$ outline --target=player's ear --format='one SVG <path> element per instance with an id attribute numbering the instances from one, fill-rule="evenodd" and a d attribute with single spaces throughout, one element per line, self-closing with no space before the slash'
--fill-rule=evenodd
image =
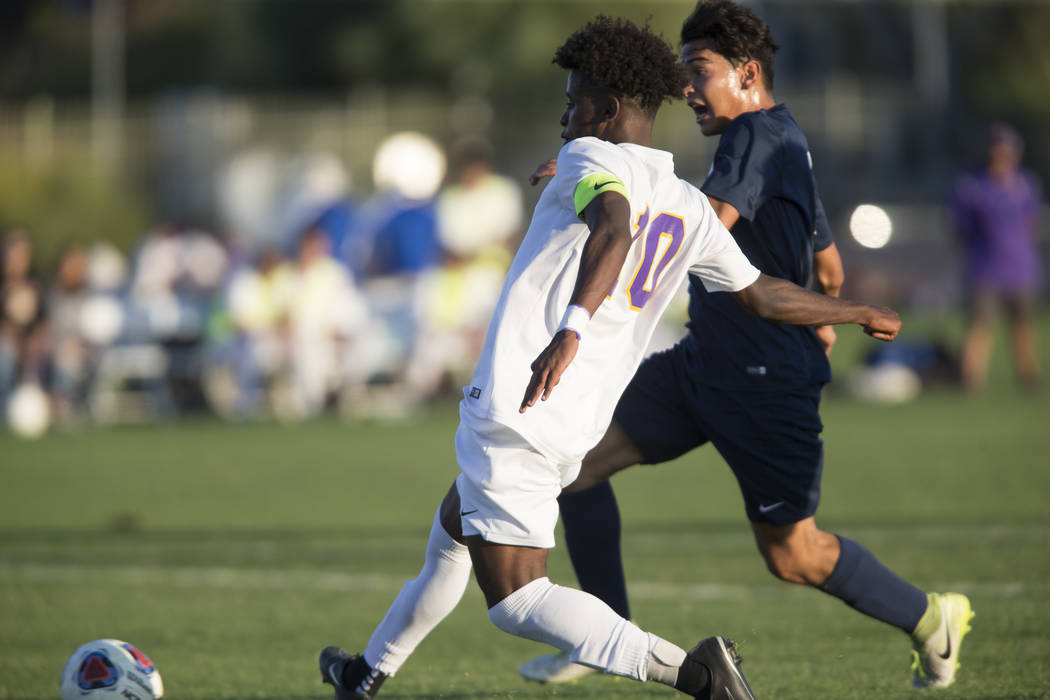
<path id="1" fill-rule="evenodd" d="M 749 89 L 759 86 L 762 80 L 762 68 L 760 63 L 756 60 L 749 60 L 741 66 L 740 72 L 742 89 Z"/>
<path id="2" fill-rule="evenodd" d="M 615 95 L 607 95 L 602 112 L 602 120 L 610 122 L 616 120 L 623 108 L 621 98 Z"/>

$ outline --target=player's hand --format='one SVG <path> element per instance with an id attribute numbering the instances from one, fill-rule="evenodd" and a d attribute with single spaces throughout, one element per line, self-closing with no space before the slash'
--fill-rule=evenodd
<path id="1" fill-rule="evenodd" d="M 902 323 L 897 313 L 891 309 L 884 307 L 869 307 L 871 311 L 871 317 L 863 326 L 864 332 L 874 338 L 888 342 L 894 340 L 899 332 Z"/>
<path id="2" fill-rule="evenodd" d="M 837 334 L 832 325 L 823 325 L 814 327 L 817 336 L 824 348 L 825 354 L 829 356 L 837 339 Z"/>
<path id="3" fill-rule="evenodd" d="M 534 186 L 540 182 L 543 178 L 556 175 L 557 169 L 557 159 L 551 159 L 540 164 L 532 174 L 528 178 L 530 184 Z"/>
<path id="4" fill-rule="evenodd" d="M 574 331 L 570 330 L 559 331 L 530 367 L 533 373 L 518 412 L 523 413 L 535 404 L 537 399 L 546 401 L 554 388 L 560 381 L 561 376 L 575 357 L 579 344 L 579 339 Z"/>

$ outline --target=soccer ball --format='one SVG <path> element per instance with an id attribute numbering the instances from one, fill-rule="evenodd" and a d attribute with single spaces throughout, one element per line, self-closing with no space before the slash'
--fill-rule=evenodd
<path id="1" fill-rule="evenodd" d="M 61 700 L 78 700 L 84 698 L 108 698 L 114 700 L 159 700 L 163 695 L 163 686 L 160 674 L 150 659 L 133 645 L 117 639 L 99 639 L 83 645 L 74 652 L 65 665 L 61 679 Z"/>

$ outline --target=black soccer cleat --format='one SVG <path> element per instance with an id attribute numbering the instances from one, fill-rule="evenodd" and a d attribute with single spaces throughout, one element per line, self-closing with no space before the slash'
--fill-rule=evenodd
<path id="1" fill-rule="evenodd" d="M 698 700 L 756 700 L 754 695 L 746 679 L 739 668 L 742 658 L 737 654 L 735 643 L 727 638 L 716 636 L 703 640 L 687 653 L 687 659 L 703 665 L 710 672 L 710 683 L 706 690 L 694 696 Z"/>
<path id="2" fill-rule="evenodd" d="M 321 651 L 319 661 L 322 682 L 335 686 L 335 700 L 373 700 L 387 675 L 370 667 L 361 655 L 356 654 L 352 655 L 340 647 L 330 646 Z"/>

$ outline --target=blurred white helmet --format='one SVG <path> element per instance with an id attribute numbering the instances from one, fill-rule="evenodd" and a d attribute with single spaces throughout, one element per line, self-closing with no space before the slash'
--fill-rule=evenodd
<path id="1" fill-rule="evenodd" d="M 422 200 L 429 199 L 435 195 L 443 180 L 446 170 L 446 157 L 443 150 L 432 139 L 418 132 L 402 132 L 393 135 L 384 140 L 376 152 L 373 163 L 373 180 L 378 189 L 392 190 L 409 199 Z"/>

